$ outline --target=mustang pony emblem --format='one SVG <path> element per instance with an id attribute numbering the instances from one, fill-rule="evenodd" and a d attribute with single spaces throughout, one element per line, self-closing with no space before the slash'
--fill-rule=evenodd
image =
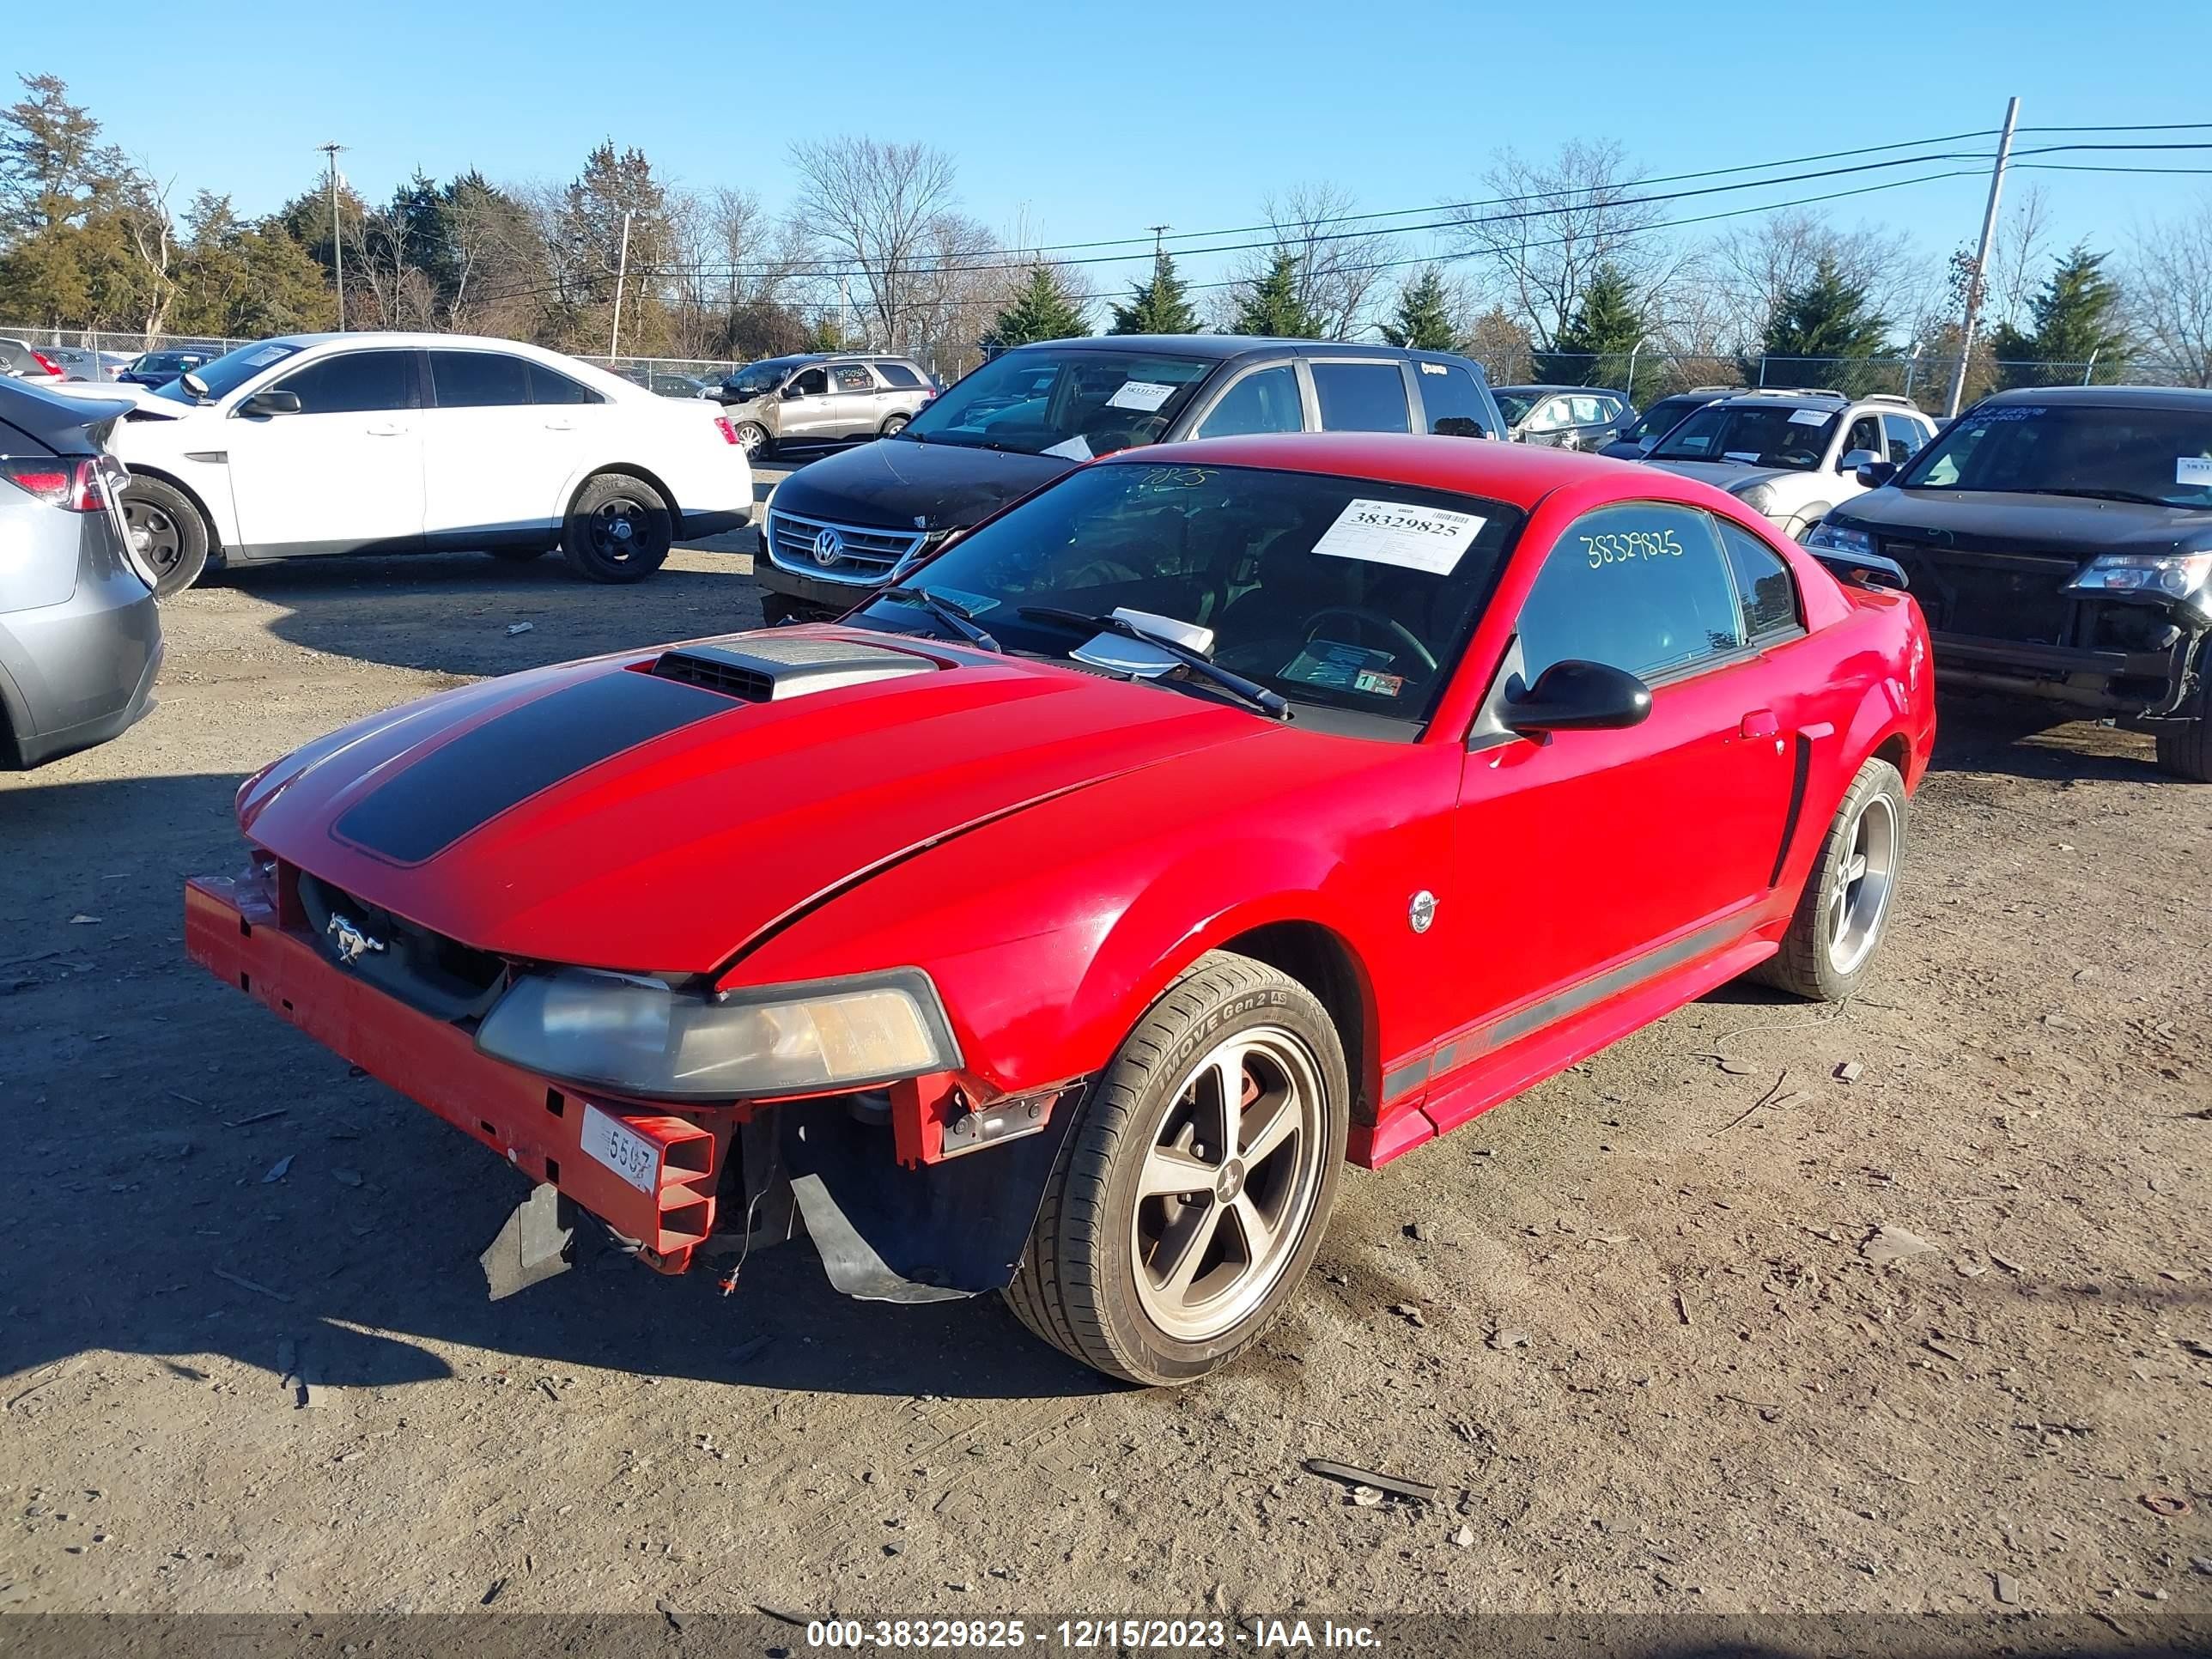
<path id="1" fill-rule="evenodd" d="M 341 914 L 332 913 L 323 930 L 334 943 L 337 958 L 342 965 L 350 965 L 369 952 L 382 952 L 387 949 L 385 942 L 366 933 L 349 918 Z"/>

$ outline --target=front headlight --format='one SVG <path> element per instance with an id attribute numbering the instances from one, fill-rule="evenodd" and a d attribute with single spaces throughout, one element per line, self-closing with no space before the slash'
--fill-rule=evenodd
<path id="1" fill-rule="evenodd" d="M 2205 591 L 2212 582 L 2212 551 L 2183 554 L 2157 555 L 2112 554 L 2097 556 L 2064 586 L 2069 592 L 2114 594 L 2139 594 L 2185 603 L 2200 613 L 2212 611 L 2212 597 Z"/>
<path id="2" fill-rule="evenodd" d="M 1872 556 L 1875 551 L 1874 540 L 1869 532 L 1824 520 L 1808 536 L 1804 544 L 1808 550 L 1833 551 L 1859 556 Z"/>
<path id="3" fill-rule="evenodd" d="M 871 1086 L 958 1066 L 959 1053 L 933 987 L 919 969 L 901 969 L 848 980 L 706 995 L 673 990 L 657 980 L 565 968 L 520 977 L 484 1018 L 476 1036 L 480 1051 L 537 1073 L 652 1099 L 722 1100 Z"/>
<path id="4" fill-rule="evenodd" d="M 1771 513 L 1775 499 L 1775 492 L 1767 483 L 1754 483 L 1735 492 L 1738 499 L 1753 510 L 1764 514 Z"/>

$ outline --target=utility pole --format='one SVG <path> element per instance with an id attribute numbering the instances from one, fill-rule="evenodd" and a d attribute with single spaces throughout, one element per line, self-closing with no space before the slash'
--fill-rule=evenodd
<path id="1" fill-rule="evenodd" d="M 615 299 L 609 356 L 611 360 L 618 359 L 618 344 L 632 212 L 624 210 L 618 260 L 617 283 Z"/>
<path id="2" fill-rule="evenodd" d="M 1959 414 L 1981 302 L 1986 267 L 1994 239 L 2002 187 L 2021 100 L 2015 96 L 2009 99 L 2000 137 L 1978 249 L 1967 287 L 1958 357 L 1950 382 L 1946 412 L 1950 418 Z"/>
<path id="3" fill-rule="evenodd" d="M 1163 240 L 1164 234 L 1173 227 L 1165 223 L 1149 227 L 1155 234 L 1155 263 L 1157 267 L 1163 256 Z"/>
<path id="4" fill-rule="evenodd" d="M 338 331 L 345 331 L 343 274 L 343 240 L 339 210 L 337 156 L 345 147 L 332 141 L 319 147 L 327 157 L 334 265 L 334 279 L 337 295 Z"/>

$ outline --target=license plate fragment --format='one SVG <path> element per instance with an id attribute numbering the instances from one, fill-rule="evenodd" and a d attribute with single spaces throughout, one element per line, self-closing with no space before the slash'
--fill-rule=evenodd
<path id="1" fill-rule="evenodd" d="M 582 1151 L 641 1192 L 651 1194 L 657 1189 L 659 1154 L 655 1142 L 629 1128 L 617 1117 L 586 1104 L 583 1116 L 580 1137 Z"/>

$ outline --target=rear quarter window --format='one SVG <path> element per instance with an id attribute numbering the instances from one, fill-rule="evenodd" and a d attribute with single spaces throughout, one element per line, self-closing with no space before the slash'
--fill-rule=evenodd
<path id="1" fill-rule="evenodd" d="M 1422 361 L 1416 374 L 1427 429 L 1431 434 L 1471 437 L 1492 436 L 1480 389 L 1471 374 L 1460 365 Z"/>
<path id="2" fill-rule="evenodd" d="M 1309 365 L 1318 400 L 1322 426 L 1325 430 L 1409 432 L 1410 416 L 1402 373 L 1396 362 L 1349 362 L 1310 360 Z"/>

